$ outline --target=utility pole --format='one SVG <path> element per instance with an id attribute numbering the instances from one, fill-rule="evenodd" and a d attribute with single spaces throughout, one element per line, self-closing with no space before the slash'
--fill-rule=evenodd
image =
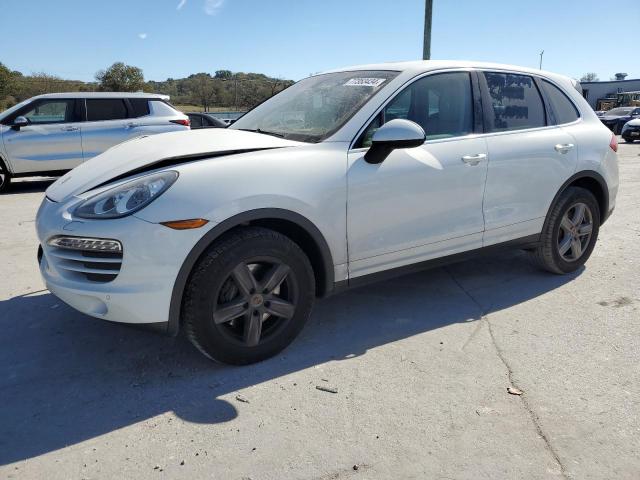
<path id="1" fill-rule="evenodd" d="M 538 55 L 540 55 L 540 59 L 539 68 L 541 71 L 542 67 L 542 60 L 544 52 L 544 50 L 542 50 L 540 54 Z"/>
<path id="2" fill-rule="evenodd" d="M 423 60 L 429 60 L 431 57 L 431 38 L 432 20 L 432 16 L 433 0 L 425 0 L 425 14 L 424 29 L 423 52 Z"/>

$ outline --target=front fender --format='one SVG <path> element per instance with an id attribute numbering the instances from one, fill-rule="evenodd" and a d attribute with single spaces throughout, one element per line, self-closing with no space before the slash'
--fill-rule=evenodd
<path id="1" fill-rule="evenodd" d="M 327 243 L 321 232 L 311 221 L 299 214 L 283 209 L 266 208 L 247 211 L 226 219 L 213 227 L 197 242 L 185 259 L 175 281 L 171 297 L 167 333 L 174 336 L 178 334 L 180 327 L 180 316 L 184 291 L 189 277 L 197 261 L 210 245 L 223 234 L 234 228 L 252 221 L 262 219 L 273 219 L 286 220 L 295 224 L 302 228 L 311 236 L 318 247 L 324 271 L 325 284 L 322 289 L 327 293 L 333 290 L 335 281 L 334 274 L 334 264 L 331 252 Z"/>

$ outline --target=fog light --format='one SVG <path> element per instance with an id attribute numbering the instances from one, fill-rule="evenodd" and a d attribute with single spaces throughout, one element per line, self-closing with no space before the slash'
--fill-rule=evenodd
<path id="1" fill-rule="evenodd" d="M 122 246 L 120 242 L 116 240 L 106 239 L 63 236 L 56 236 L 49 239 L 47 243 L 50 246 L 61 248 L 74 250 L 91 251 L 114 252 L 122 252 Z"/>

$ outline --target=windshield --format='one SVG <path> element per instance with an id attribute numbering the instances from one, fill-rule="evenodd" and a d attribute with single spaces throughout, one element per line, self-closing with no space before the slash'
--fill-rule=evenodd
<path id="1" fill-rule="evenodd" d="M 27 104 L 31 101 L 31 99 L 27 99 L 0 113 L 0 121 L 17 110 L 21 108 Z"/>
<path id="2" fill-rule="evenodd" d="M 606 115 L 619 116 L 629 115 L 633 108 L 615 108 L 606 112 Z"/>
<path id="3" fill-rule="evenodd" d="M 300 81 L 263 103 L 240 118 L 228 128 L 253 131 L 305 142 L 321 142 L 339 129 L 367 102 L 391 80 L 397 76 L 399 72 L 385 71 L 353 71 L 326 74 L 310 77 Z"/>

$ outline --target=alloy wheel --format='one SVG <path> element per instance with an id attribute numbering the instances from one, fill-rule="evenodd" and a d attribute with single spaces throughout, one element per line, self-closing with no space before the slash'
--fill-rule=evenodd
<path id="1" fill-rule="evenodd" d="M 240 263 L 232 269 L 216 294 L 213 316 L 213 323 L 229 340 L 247 347 L 254 347 L 264 342 L 281 330 L 294 316 L 298 297 L 298 287 L 295 277 L 287 265 L 274 258 L 263 257 Z"/>
<path id="2" fill-rule="evenodd" d="M 589 207 L 584 203 L 579 202 L 573 205 L 567 210 L 562 218 L 558 234 L 557 247 L 559 253 L 563 260 L 570 262 L 578 260 L 584 253 L 588 246 L 591 239 L 593 228 L 593 216 Z"/>

